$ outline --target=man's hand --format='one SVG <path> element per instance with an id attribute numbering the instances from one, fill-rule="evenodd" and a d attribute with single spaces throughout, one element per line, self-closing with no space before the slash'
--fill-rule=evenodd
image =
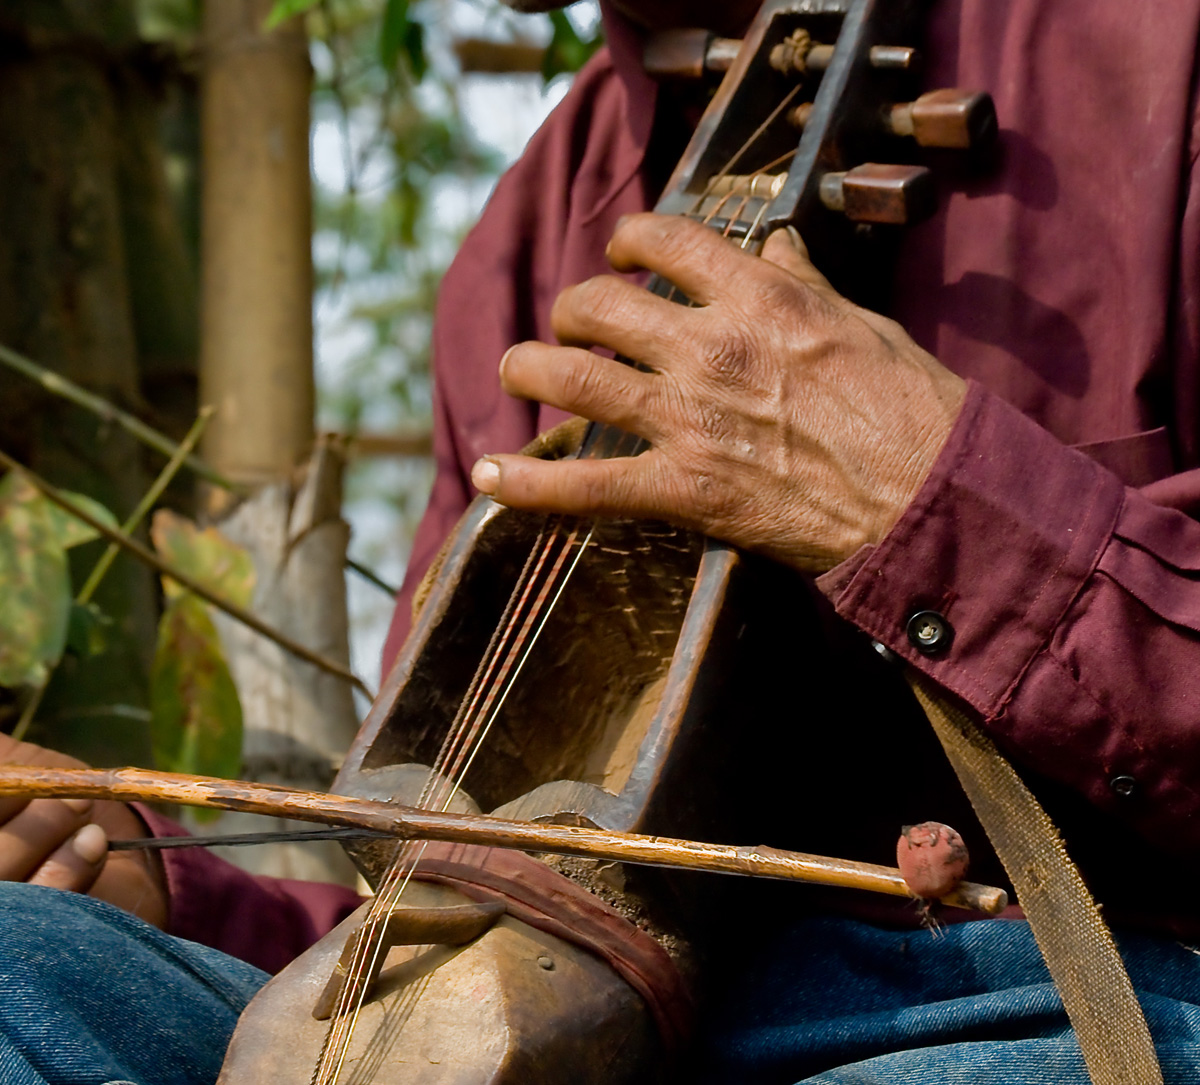
<path id="1" fill-rule="evenodd" d="M 135 851 L 108 853 L 108 840 L 147 836 L 145 826 L 127 804 L 79 799 L 23 799 L 0 798 L 0 880 L 19 881 L 87 893 L 132 913 L 156 926 L 165 927 L 168 916 L 167 892 L 161 865 L 153 854 Z M 87 766 L 72 758 L 0 734 L 0 763 L 38 765 L 71 768 Z"/>
<path id="2" fill-rule="evenodd" d="M 653 447 L 639 457 L 599 461 L 544 461 L 512 455 L 489 456 L 477 462 L 471 476 L 477 488 L 514 507 L 601 516 L 659 518 L 680 524 L 809 571 L 823 571 L 885 535 L 917 492 L 948 436 L 965 394 L 965 384 L 914 343 L 899 325 L 842 299 L 811 264 L 796 232 L 780 231 L 768 238 L 760 260 L 704 227 L 682 218 L 644 214 L 624 219 L 609 246 L 609 261 L 620 272 L 647 267 L 681 288 L 697 306 L 690 308 L 662 299 L 617 277 L 597 277 L 561 293 L 551 316 L 560 347 L 528 341 L 509 350 L 501 363 L 501 384 L 511 394 L 547 403 L 643 436 Z M 606 347 L 647 367 L 646 373 L 588 351 L 592 345 Z"/>

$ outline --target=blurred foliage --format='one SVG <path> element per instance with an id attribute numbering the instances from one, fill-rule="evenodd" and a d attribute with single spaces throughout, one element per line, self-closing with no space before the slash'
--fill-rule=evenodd
<path id="1" fill-rule="evenodd" d="M 343 431 L 410 432 L 428 425 L 431 401 L 428 352 L 435 293 L 450 260 L 501 169 L 503 156 L 463 112 L 464 83 L 451 46 L 456 35 L 533 39 L 547 45 L 544 82 L 578 68 L 600 43 L 594 4 L 571 15 L 518 16 L 495 0 L 277 0 L 271 20 L 303 16 L 312 44 L 314 141 L 333 135 L 340 166 L 336 177 L 315 174 L 314 251 L 319 332 L 336 362 L 319 375 L 321 425 Z M 0 718 L 12 716 L 11 702 L 42 683 L 66 656 L 68 672 L 81 658 L 103 652 L 111 620 L 94 605 L 74 602 L 66 551 L 89 538 L 73 520 L 9 475 L 0 487 L 0 688 Z M 165 608 L 158 632 L 151 691 L 152 735 L 157 764 L 184 771 L 236 775 L 242 722 L 240 706 L 206 605 L 164 582 Z M 162 150 L 177 210 L 190 236 L 195 226 L 197 161 L 196 79 L 203 0 L 132 0 L 140 37 L 175 52 L 180 62 L 164 84 Z M 347 503 L 391 509 L 387 541 L 363 558 L 395 557 L 396 537 L 411 533 L 427 492 L 430 463 L 405 460 L 364 464 L 347 481 Z M 253 591 L 253 577 L 230 552 L 191 527 L 156 519 L 154 540 L 167 557 L 241 602 Z M 115 703 L 95 710 L 141 722 L 140 707 Z M 95 504 L 89 510 L 113 524 L 113 517 Z"/>
<path id="2" fill-rule="evenodd" d="M 198 31 L 203 0 L 135 0 L 135 9 L 139 34 L 144 41 L 165 41 L 176 45 L 188 44 Z"/>
<path id="3" fill-rule="evenodd" d="M 548 81 L 561 74 L 578 71 L 603 42 L 598 30 L 587 36 L 582 35 L 569 16 L 563 11 L 553 11 L 548 14 L 552 28 L 552 34 L 543 59 L 542 72 L 543 78 Z"/>
<path id="4" fill-rule="evenodd" d="M 72 630 L 73 602 L 66 550 L 97 538 L 96 532 L 47 500 L 14 471 L 0 480 L 0 627 L 0 686 L 11 688 L 41 685 L 66 651 Z M 67 495 L 94 517 L 115 527 L 115 518 L 98 503 L 80 494 Z M 88 624 L 93 628 L 75 633 L 87 649 L 96 643 L 98 621 L 89 623 L 89 611 L 75 617 L 75 625 Z"/>
<path id="5" fill-rule="evenodd" d="M 188 592 L 170 600 L 159 624 L 156 654 L 151 676 L 151 739 L 155 765 L 169 771 L 234 778 L 241 774 L 243 722 L 239 697 L 206 604 Z M 198 813 L 197 820 L 213 820 L 220 812 L 207 810 L 208 818 Z"/>
<path id="6" fill-rule="evenodd" d="M 213 621 L 210 606 L 167 577 L 162 578 L 167 603 L 159 625 L 150 689 L 151 741 L 156 766 L 172 771 L 233 778 L 240 774 L 243 727 L 242 706 Z M 243 609 L 250 606 L 255 584 L 255 571 L 250 555 L 211 526 L 202 530 L 186 518 L 161 508 L 152 519 L 151 536 L 158 554 L 171 565 Z M 199 814 L 198 820 L 212 820 Z"/>
<path id="7" fill-rule="evenodd" d="M 251 556 L 242 548 L 231 542 L 214 527 L 200 528 L 189 519 L 165 509 L 159 509 L 154 515 L 151 528 L 151 538 L 158 553 L 165 561 L 224 599 L 242 608 L 250 607 L 256 576 Z M 163 577 L 164 595 L 171 601 L 186 591 L 169 577 Z"/>

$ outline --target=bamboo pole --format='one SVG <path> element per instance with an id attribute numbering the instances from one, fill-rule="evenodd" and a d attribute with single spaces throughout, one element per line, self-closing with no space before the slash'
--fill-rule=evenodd
<path id="1" fill-rule="evenodd" d="M 653 866 L 776 879 L 867 890 L 902 897 L 913 896 L 897 869 L 759 846 L 720 845 L 579 827 L 544 825 L 483 816 L 421 810 L 389 803 L 266 785 L 136 769 L 59 769 L 28 766 L 0 766 L 0 796 L 79 798 L 159 802 L 243 812 L 386 832 L 399 839 L 431 840 L 568 855 Z M 941 903 L 995 915 L 1007 905 L 1007 894 L 1001 889 L 964 882 Z"/>

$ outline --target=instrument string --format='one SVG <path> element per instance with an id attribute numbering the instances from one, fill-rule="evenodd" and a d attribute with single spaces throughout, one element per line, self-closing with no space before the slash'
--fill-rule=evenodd
<path id="1" fill-rule="evenodd" d="M 580 528 L 576 523 L 567 530 L 564 518 L 542 527 L 436 757 L 417 805 L 445 811 L 452 803 L 593 536 L 594 523 L 580 540 Z M 384 949 L 382 933 L 388 918 L 408 884 L 429 843 L 406 841 L 399 843 L 356 939 L 355 951 L 312 1079 L 312 1085 L 334 1085 L 343 1069 L 351 1039 L 368 992 L 364 977 L 373 975 Z M 802 89 L 796 85 L 697 196 L 689 215 L 699 211 L 717 183 L 726 176 Z M 645 444 L 636 434 L 621 433 L 611 454 L 613 458 L 636 454 Z M 741 241 L 740 248 L 749 247 L 770 203 L 766 199 Z M 729 237 L 751 199 L 745 194 L 721 232 Z M 730 191 L 700 220 L 708 225 L 736 194 Z M 793 150 L 755 171 L 752 178 L 785 162 L 797 153 Z M 680 292 L 671 284 L 667 299 L 672 299 Z M 573 559 L 567 565 L 567 557 L 578 540 Z"/>
<path id="2" fill-rule="evenodd" d="M 456 795 L 478 749 L 488 734 L 534 645 L 593 533 L 589 529 L 564 577 L 557 576 L 579 533 L 577 526 L 566 535 L 558 556 L 552 563 L 544 584 L 537 588 L 529 614 L 519 617 L 522 605 L 530 595 L 553 542 L 564 537 L 559 522 L 545 546 L 535 546 L 507 608 L 510 618 L 499 625 L 501 649 L 513 628 L 519 625 L 517 636 L 506 652 L 487 651 L 474 678 L 475 693 L 465 697 L 457 726 L 453 726 L 426 783 L 421 805 L 446 808 Z M 357 937 L 355 951 L 313 1081 L 315 1085 L 336 1080 L 348 1051 L 348 1042 L 367 992 L 363 977 L 373 975 L 383 949 L 382 929 L 428 844 L 422 843 L 419 853 L 413 857 L 411 842 L 403 844 L 393 861 Z M 540 613 L 541 620 L 530 638 L 529 632 Z M 437 769 L 448 769 L 449 777 Z"/>
<path id="3" fill-rule="evenodd" d="M 357 1019 L 357 1010 L 366 993 L 363 977 L 371 974 L 381 954 L 383 926 L 404 889 L 418 856 L 412 857 L 412 842 L 397 842 L 385 874 L 356 938 L 355 949 L 313 1080 L 314 1085 L 335 1079 L 342 1063 L 345 1049 Z M 444 768 L 469 725 L 471 712 L 479 687 L 487 681 L 505 641 L 513 628 L 513 613 L 528 595 L 530 585 L 546 558 L 546 528 L 544 524 L 527 558 L 514 589 L 452 724 L 443 742 L 417 801 L 419 807 L 449 806 L 449 797 L 434 794 L 445 781 Z"/>

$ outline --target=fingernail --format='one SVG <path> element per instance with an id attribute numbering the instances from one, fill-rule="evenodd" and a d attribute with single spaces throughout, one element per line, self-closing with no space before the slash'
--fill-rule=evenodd
<path id="1" fill-rule="evenodd" d="M 73 812 L 77 814 L 82 814 L 87 812 L 92 806 L 92 800 L 84 798 L 69 798 L 61 801 Z"/>
<path id="2" fill-rule="evenodd" d="M 485 457 L 476 461 L 471 472 L 471 480 L 476 489 L 485 494 L 494 494 L 498 488 L 500 477 L 500 469 L 498 463 L 493 459 Z"/>
<path id="3" fill-rule="evenodd" d="M 791 225 L 787 225 L 786 231 L 794 247 L 797 251 L 802 253 L 806 251 L 806 247 L 797 229 Z"/>
<path id="4" fill-rule="evenodd" d="M 633 216 L 629 214 L 623 214 L 617 219 L 613 229 L 613 235 L 620 231 L 624 224 L 630 220 Z M 612 239 L 606 244 L 605 253 L 606 258 L 610 258 L 612 243 Z"/>
<path id="5" fill-rule="evenodd" d="M 498 371 L 501 381 L 503 381 L 507 362 L 510 356 L 516 348 L 515 344 L 505 351 L 499 363 Z"/>
<path id="6" fill-rule="evenodd" d="M 85 826 L 76 833 L 71 842 L 71 848 L 80 859 L 91 865 L 98 863 L 103 859 L 108 849 L 108 836 L 102 827 L 94 822 Z"/>

